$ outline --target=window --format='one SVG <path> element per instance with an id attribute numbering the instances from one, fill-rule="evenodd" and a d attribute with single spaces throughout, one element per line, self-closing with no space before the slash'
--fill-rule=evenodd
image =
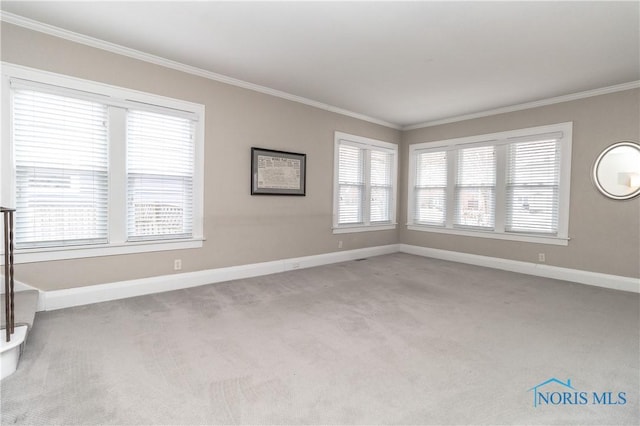
<path id="1" fill-rule="evenodd" d="M 447 212 L 446 200 L 447 188 L 447 151 L 436 151 L 434 152 L 420 152 L 416 154 L 416 159 L 415 204 L 414 218 L 417 223 L 428 225 L 444 226 Z"/>
<path id="2" fill-rule="evenodd" d="M 363 205 L 365 193 L 364 168 L 364 150 L 358 147 L 343 144 L 339 146 L 338 179 L 339 192 L 338 197 L 338 224 L 360 224 L 364 222 Z"/>
<path id="3" fill-rule="evenodd" d="M 127 233 L 129 241 L 157 239 L 188 238 L 192 236 L 193 182 L 194 149 L 193 140 L 193 124 L 191 120 L 144 111 L 129 110 L 127 120 Z"/>
<path id="4" fill-rule="evenodd" d="M 32 90 L 14 83 L 12 96 L 13 106 L 13 137 L 15 162 L 16 202 L 15 230 L 16 248 L 106 243 L 108 238 L 107 232 L 108 144 L 106 124 L 108 111 L 104 105 L 94 102 Z"/>
<path id="5" fill-rule="evenodd" d="M 515 143 L 508 146 L 507 173 L 506 232 L 524 232 L 548 234 L 557 233 L 558 225 L 560 170 L 560 147 L 558 141 L 553 139 L 529 142 Z"/>
<path id="6" fill-rule="evenodd" d="M 20 262 L 197 247 L 202 246 L 202 161 L 195 161 L 202 149 L 203 106 L 16 66 L 6 65 L 2 81 L 8 107 L 2 120 L 12 124 L 3 136 L 2 154 L 2 203 L 16 206 L 16 246 Z"/>
<path id="7" fill-rule="evenodd" d="M 333 229 L 335 233 L 391 229 L 395 229 L 396 193 L 397 145 L 362 137 L 336 132 L 335 137 L 334 209 Z"/>
<path id="8" fill-rule="evenodd" d="M 455 188 L 455 198 L 454 225 L 458 227 L 466 227 L 493 230 L 495 221 L 494 207 L 495 201 L 496 167 L 495 150 L 494 146 L 483 146 L 457 150 L 457 168 Z"/>
<path id="9" fill-rule="evenodd" d="M 560 124 L 437 142 L 412 145 L 410 151 L 409 194 L 408 225 L 409 229 L 462 235 L 566 245 L 568 240 L 569 183 L 571 150 L 572 122 Z"/>

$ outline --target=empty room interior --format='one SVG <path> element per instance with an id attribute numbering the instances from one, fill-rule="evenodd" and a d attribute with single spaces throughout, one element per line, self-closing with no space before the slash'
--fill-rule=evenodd
<path id="1" fill-rule="evenodd" d="M 0 171 L 2 304 L 1 424 L 49 425 L 278 424 L 545 424 L 608 425 L 639 424 L 640 400 L 640 2 L 350 2 L 2 1 L 0 5 L 1 117 Z"/>

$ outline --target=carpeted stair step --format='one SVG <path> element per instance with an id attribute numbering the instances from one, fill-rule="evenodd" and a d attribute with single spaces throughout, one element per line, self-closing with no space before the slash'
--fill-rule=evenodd
<path id="1" fill-rule="evenodd" d="M 27 290 L 14 293 L 14 313 L 15 327 L 26 325 L 29 332 L 33 325 L 38 303 L 38 298 L 39 294 L 37 290 Z M 0 302 L 1 324 L 0 328 L 4 330 L 6 328 L 5 307 L 5 294 L 2 294 Z"/>

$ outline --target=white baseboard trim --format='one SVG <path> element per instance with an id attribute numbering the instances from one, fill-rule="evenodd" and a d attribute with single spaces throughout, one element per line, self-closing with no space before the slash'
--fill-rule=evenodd
<path id="1" fill-rule="evenodd" d="M 390 245 L 335 252 L 309 256 L 259 263 L 168 275 L 67 289 L 41 292 L 41 302 L 38 309 L 47 311 L 149 294 L 182 289 L 232 280 L 247 278 L 348 261 L 366 257 L 395 253 L 399 251 L 398 243 Z"/>
<path id="2" fill-rule="evenodd" d="M 640 279 L 634 278 L 586 271 L 533 263 L 458 252 L 404 244 L 398 244 L 400 252 L 433 258 L 481 266 L 548 278 L 556 279 L 629 292 L 640 293 Z"/>
<path id="3" fill-rule="evenodd" d="M 403 244 L 392 244 L 382 246 L 342 251 L 288 259 L 161 276 L 67 289 L 50 291 L 40 291 L 38 311 L 47 311 L 144 295 L 182 289 L 232 280 L 247 278 L 336 263 L 399 252 L 504 270 L 542 277 L 569 281 L 612 289 L 640 293 L 640 280 L 635 278 L 612 275 L 512 260 Z M 30 287 L 21 283 L 25 288 Z"/>

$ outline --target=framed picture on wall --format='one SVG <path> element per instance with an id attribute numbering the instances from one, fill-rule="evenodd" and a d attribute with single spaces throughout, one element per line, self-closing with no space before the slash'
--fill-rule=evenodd
<path id="1" fill-rule="evenodd" d="M 252 147 L 251 150 L 251 195 L 285 195 L 306 196 L 306 154 L 281 151 Z"/>

